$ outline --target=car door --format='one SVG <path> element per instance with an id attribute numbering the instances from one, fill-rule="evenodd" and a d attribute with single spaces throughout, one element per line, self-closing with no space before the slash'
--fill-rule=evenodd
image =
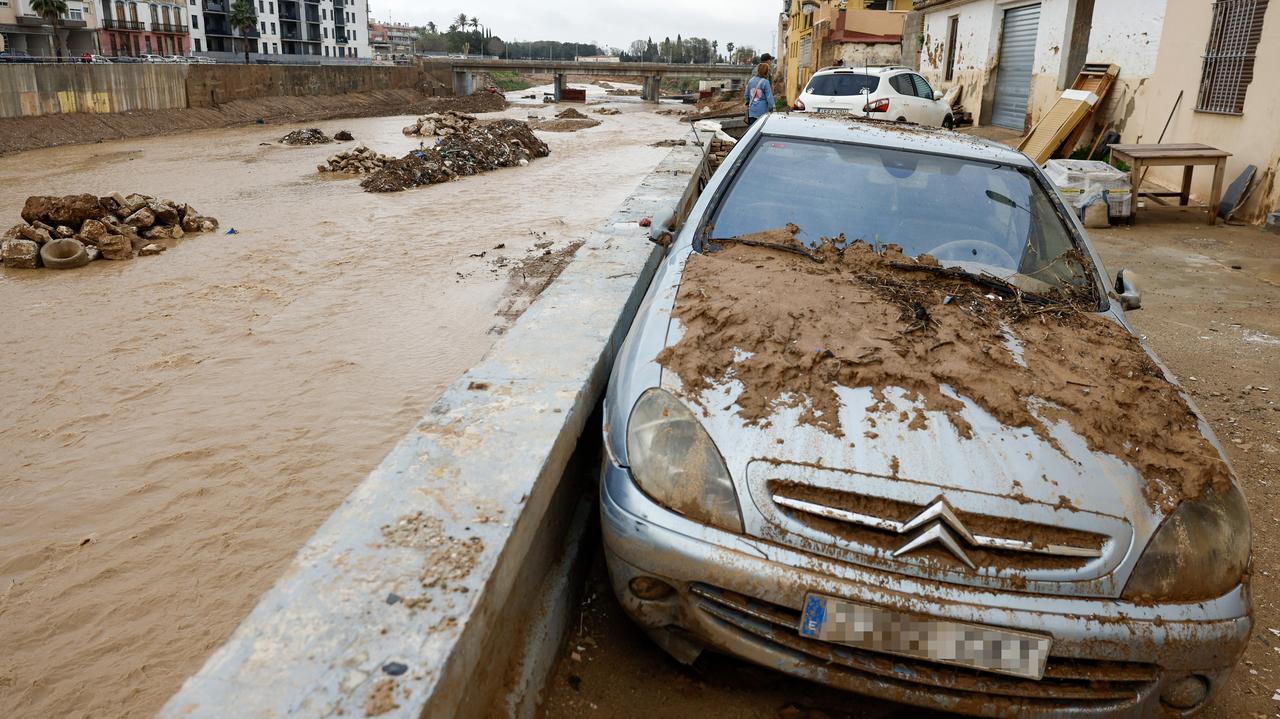
<path id="1" fill-rule="evenodd" d="M 948 110 L 943 102 L 934 99 L 934 91 L 924 78 L 917 74 L 910 72 L 909 77 L 914 86 L 918 100 L 919 119 L 912 120 L 920 124 L 931 126 L 941 126 Z"/>

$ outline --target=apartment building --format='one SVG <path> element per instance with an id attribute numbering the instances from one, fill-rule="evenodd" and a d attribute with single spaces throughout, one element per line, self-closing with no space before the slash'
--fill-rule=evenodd
<path id="1" fill-rule="evenodd" d="M 98 22 L 96 28 L 98 45 L 102 54 L 110 56 L 138 56 L 144 54 L 175 55 L 188 55 L 191 41 L 188 36 L 187 11 L 183 0 L 172 0 L 165 2 L 140 2 L 132 0 L 99 0 Z"/>
<path id="2" fill-rule="evenodd" d="M 191 48 L 194 53 L 216 56 L 243 53 L 243 42 L 248 42 L 250 54 L 262 59 L 283 62 L 291 61 L 348 63 L 371 60 L 372 54 L 368 34 L 368 0 L 252 0 L 257 14 L 257 27 L 244 38 L 229 25 L 228 16 L 233 0 L 186 0 L 191 6 Z"/>
<path id="3" fill-rule="evenodd" d="M 29 0 L 0 0 L 0 49 L 24 51 L 33 56 L 42 57 L 52 57 L 56 55 L 56 45 L 51 25 L 32 10 Z M 68 12 L 60 19 L 59 28 L 69 55 L 75 57 L 87 52 L 96 52 L 94 33 L 96 22 L 93 3 L 74 0 L 67 0 Z"/>

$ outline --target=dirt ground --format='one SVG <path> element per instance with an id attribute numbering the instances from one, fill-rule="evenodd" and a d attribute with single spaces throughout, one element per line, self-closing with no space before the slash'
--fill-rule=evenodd
<path id="1" fill-rule="evenodd" d="M 99 261 L 75 271 L 0 269 L 0 364 L 7 368 L 0 412 L 0 711 L 5 719 L 149 717 L 229 634 L 307 538 L 460 373 L 477 362 L 509 323 L 668 152 L 648 145 L 686 130 L 635 105 L 588 131 L 544 136 L 552 154 L 533 163 L 396 194 L 363 193 L 357 177 L 317 173 L 316 165 L 340 149 L 362 145 L 400 157 L 420 142 L 400 132 L 413 117 L 398 116 L 233 128 L 37 150 L 0 158 L 0 226 L 13 225 L 28 194 L 138 192 L 186 201 L 222 222 L 219 233 L 188 236 L 162 255 L 121 262 Z M 348 128 L 357 142 L 288 148 L 277 142 L 287 131 L 314 126 L 329 134 Z M 527 108 L 480 116 L 523 118 Z"/>
<path id="2" fill-rule="evenodd" d="M 1152 348 L 1181 380 L 1221 440 L 1248 497 L 1252 518 L 1255 631 L 1227 688 L 1203 716 L 1219 719 L 1268 719 L 1280 716 L 1280 672 L 1280 452 L 1280 237 L 1252 227 L 1206 227 L 1199 215 L 1153 209 L 1135 226 L 1090 231 L 1110 273 L 1126 267 L 1138 273 L 1145 307 L 1128 315 Z M 543 716 L 550 718 L 607 717 L 649 719 L 654 716 L 783 719 L 896 719 L 940 716 L 815 685 L 721 656 L 705 654 L 690 668 L 672 661 L 625 617 L 613 596 L 601 560 L 598 556 L 576 620 L 544 698 Z"/>

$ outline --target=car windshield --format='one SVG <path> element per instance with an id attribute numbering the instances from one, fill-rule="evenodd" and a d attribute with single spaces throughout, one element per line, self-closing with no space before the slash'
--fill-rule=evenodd
<path id="1" fill-rule="evenodd" d="M 865 92 L 874 92 L 879 84 L 879 77 L 870 75 L 847 73 L 834 73 L 812 77 L 806 91 L 810 95 L 829 96 L 850 96 L 859 95 Z"/>
<path id="2" fill-rule="evenodd" d="M 906 256 L 932 255 L 941 265 L 977 275 L 991 275 L 1030 293 L 1070 288 L 1092 293 L 1092 284 L 1069 232 L 1044 190 L 1026 173 L 1012 167 L 959 158 L 851 144 L 763 136 L 733 180 L 702 236 L 713 239 L 727 239 L 794 225 L 800 228 L 796 238 L 812 247 L 826 238 L 846 242 L 860 240 L 877 247 L 896 244 Z"/>

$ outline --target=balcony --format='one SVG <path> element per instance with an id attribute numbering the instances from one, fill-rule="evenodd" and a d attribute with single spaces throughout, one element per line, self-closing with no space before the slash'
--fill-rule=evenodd
<path id="1" fill-rule="evenodd" d="M 188 26 L 184 24 L 162 23 L 153 23 L 152 28 L 153 32 L 176 34 L 186 34 L 188 31 Z"/>
<path id="2" fill-rule="evenodd" d="M 337 44 L 347 44 L 349 41 L 346 35 L 344 34 L 335 33 L 334 39 Z"/>
<path id="3" fill-rule="evenodd" d="M 221 0 L 205 0 L 204 8 L 205 12 L 221 13 L 225 14 L 227 11 L 227 4 Z"/>
<path id="4" fill-rule="evenodd" d="M 206 27 L 205 32 L 205 36 L 211 36 L 243 38 L 260 38 L 260 31 L 256 28 L 242 35 L 239 31 L 234 32 L 227 26 L 215 24 Z"/>
<path id="5" fill-rule="evenodd" d="M 108 18 L 104 18 L 102 24 L 104 29 L 120 31 L 140 31 L 144 30 L 143 24 L 137 21 L 123 20 Z"/>
<path id="6" fill-rule="evenodd" d="M 48 26 L 49 24 L 43 17 L 27 15 L 17 15 L 16 20 L 18 25 L 27 26 Z M 72 29 L 85 28 L 87 25 L 86 21 L 82 19 L 74 20 L 67 17 L 59 17 L 59 26 L 64 29 Z"/>

